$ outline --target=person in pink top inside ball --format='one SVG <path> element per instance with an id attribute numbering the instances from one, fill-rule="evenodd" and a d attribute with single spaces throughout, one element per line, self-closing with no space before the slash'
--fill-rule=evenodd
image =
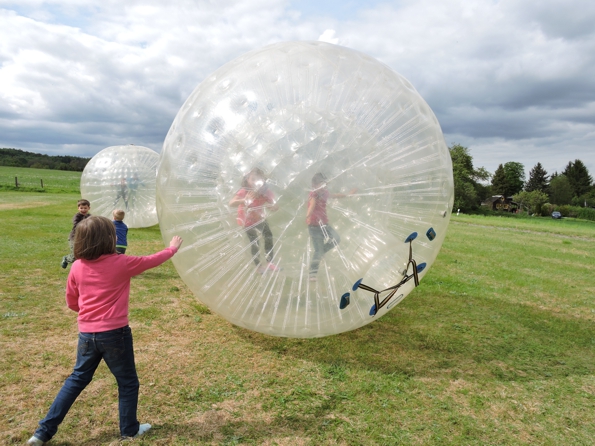
<path id="1" fill-rule="evenodd" d="M 172 257 L 183 243 L 179 236 L 172 237 L 169 247 L 153 255 L 139 257 L 116 254 L 116 230 L 111 220 L 100 216 L 92 216 L 78 223 L 74 238 L 74 254 L 77 260 L 73 264 L 68 277 L 66 291 L 66 303 L 69 308 L 78 313 L 78 323 L 79 335 L 76 362 L 72 374 L 67 378 L 44 419 L 39 422 L 39 427 L 27 444 L 37 446 L 50 440 L 56 433 L 60 424 L 79 395 L 92 380 L 95 371 L 103 358 L 117 381 L 119 398 L 119 418 L 120 434 L 123 439 L 140 436 L 151 428 L 151 424 L 140 424 L 137 417 L 139 382 L 135 366 L 132 335 L 128 320 L 131 278 L 151 268 L 157 267 Z"/>
<path id="2" fill-rule="evenodd" d="M 275 211 L 279 208 L 276 203 L 274 194 L 267 185 L 266 177 L 263 171 L 258 168 L 254 168 L 242 178 L 241 187 L 228 204 L 232 207 L 238 207 L 237 217 L 237 221 L 239 225 L 243 226 L 251 244 L 251 251 L 255 265 L 261 274 L 268 270 L 275 271 L 280 269 L 272 263 L 273 255 L 273 235 L 266 219 L 265 210 Z M 264 239 L 265 255 L 267 262 L 267 266 L 261 265 L 259 243 L 259 234 L 262 234 Z"/>
<path id="3" fill-rule="evenodd" d="M 355 187 L 348 194 L 338 193 L 330 193 L 327 187 L 327 178 L 323 173 L 317 172 L 312 179 L 312 189 L 308 197 L 308 204 L 306 216 L 306 222 L 308 226 L 311 242 L 314 249 L 310 266 L 309 277 L 311 281 L 316 281 L 320 263 L 324 255 L 339 244 L 341 240 L 340 236 L 336 231 L 329 223 L 326 209 L 329 198 L 344 198 L 353 195 L 356 191 Z"/>

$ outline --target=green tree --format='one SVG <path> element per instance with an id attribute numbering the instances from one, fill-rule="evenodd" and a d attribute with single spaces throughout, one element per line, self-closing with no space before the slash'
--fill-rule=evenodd
<path id="1" fill-rule="evenodd" d="M 492 194 L 494 195 L 498 194 L 510 197 L 519 192 L 522 191 L 525 177 L 523 164 L 516 162 L 508 162 L 503 165 L 500 163 L 492 178 Z"/>
<path id="2" fill-rule="evenodd" d="M 454 209 L 460 209 L 464 211 L 473 210 L 478 208 L 482 199 L 487 198 L 483 195 L 485 192 L 485 187 L 478 182 L 489 180 L 490 175 L 485 168 L 474 169 L 473 161 L 468 148 L 458 144 L 453 144 L 449 149 L 453 166 L 454 189 L 455 196 L 454 205 Z"/>
<path id="3" fill-rule="evenodd" d="M 83 158 L 71 156 L 50 156 L 45 154 L 41 154 L 23 151 L 18 149 L 4 148 L 0 148 L 0 166 L 36 167 L 40 168 L 83 171 L 90 158 Z"/>
<path id="4" fill-rule="evenodd" d="M 591 189 L 593 180 L 584 164 L 581 160 L 577 159 L 573 162 L 569 162 L 565 169 L 562 173 L 567 177 L 573 192 L 573 197 L 579 197 L 588 193 Z"/>
<path id="5" fill-rule="evenodd" d="M 492 177 L 492 195 L 506 195 L 507 187 L 505 172 L 502 164 L 500 164 Z"/>
<path id="6" fill-rule="evenodd" d="M 548 193 L 549 184 L 547 171 L 541 165 L 539 161 L 533 168 L 530 172 L 529 179 L 525 185 L 525 191 L 530 192 L 537 190 L 546 193 Z"/>
<path id="7" fill-rule="evenodd" d="M 538 215 L 541 215 L 542 206 L 547 202 L 549 198 L 548 194 L 538 190 L 527 192 L 529 191 L 522 191 L 514 195 L 513 196 L 513 200 L 518 203 L 521 208 L 525 208 L 529 211 L 527 212 Z"/>
<path id="8" fill-rule="evenodd" d="M 595 208 L 595 186 L 589 193 L 584 195 L 580 197 L 581 201 L 581 205 L 583 205 L 586 203 L 587 206 Z"/>
<path id="9" fill-rule="evenodd" d="M 507 186 L 507 191 L 506 196 L 512 196 L 518 193 L 523 190 L 524 183 L 525 177 L 524 168 L 523 164 L 516 162 L 506 162 L 503 167 L 505 174 Z"/>
<path id="10" fill-rule="evenodd" d="M 550 188 L 549 190 L 551 203 L 558 205 L 566 205 L 570 204 L 573 196 L 573 191 L 569 181 L 565 174 L 555 174 L 550 181 Z"/>

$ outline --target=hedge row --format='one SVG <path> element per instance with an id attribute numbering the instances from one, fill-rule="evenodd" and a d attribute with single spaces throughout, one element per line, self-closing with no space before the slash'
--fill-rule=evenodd
<path id="1" fill-rule="evenodd" d="M 583 207 L 567 205 L 562 205 L 560 206 L 547 203 L 542 206 L 542 215 L 551 215 L 552 212 L 556 211 L 560 212 L 563 217 L 569 217 L 595 221 L 595 209 L 587 207 Z"/>

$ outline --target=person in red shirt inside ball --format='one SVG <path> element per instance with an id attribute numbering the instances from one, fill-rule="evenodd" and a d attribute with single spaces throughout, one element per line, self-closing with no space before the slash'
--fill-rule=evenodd
<path id="1" fill-rule="evenodd" d="M 306 219 L 312 244 L 314 249 L 309 271 L 309 276 L 311 281 L 316 281 L 319 265 L 322 258 L 325 254 L 339 244 L 341 239 L 339 235 L 332 226 L 328 224 L 328 217 L 326 211 L 327 202 L 329 198 L 343 198 L 354 194 L 356 189 L 351 190 L 349 194 L 337 193 L 331 194 L 327 188 L 327 180 L 324 174 L 320 173 L 316 173 L 312 179 L 312 190 L 309 195 Z"/>
<path id="2" fill-rule="evenodd" d="M 275 271 L 280 269 L 272 263 L 274 242 L 272 233 L 266 220 L 265 209 L 275 211 L 278 209 L 273 192 L 269 189 L 264 172 L 258 168 L 253 168 L 248 174 L 243 177 L 240 189 L 229 202 L 230 207 L 238 207 L 237 218 L 238 224 L 244 227 L 247 235 L 251 244 L 251 251 L 254 262 L 261 274 L 268 270 Z M 265 248 L 265 256 L 267 260 L 267 266 L 261 265 L 259 243 L 259 234 L 263 235 Z"/>

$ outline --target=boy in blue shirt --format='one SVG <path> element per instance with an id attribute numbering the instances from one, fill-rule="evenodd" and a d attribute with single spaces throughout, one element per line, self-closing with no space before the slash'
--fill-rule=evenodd
<path id="1" fill-rule="evenodd" d="M 128 227 L 123 221 L 125 214 L 124 210 L 117 209 L 113 211 L 113 223 L 115 227 L 116 231 L 116 252 L 119 254 L 124 254 L 127 248 L 127 237 Z"/>

